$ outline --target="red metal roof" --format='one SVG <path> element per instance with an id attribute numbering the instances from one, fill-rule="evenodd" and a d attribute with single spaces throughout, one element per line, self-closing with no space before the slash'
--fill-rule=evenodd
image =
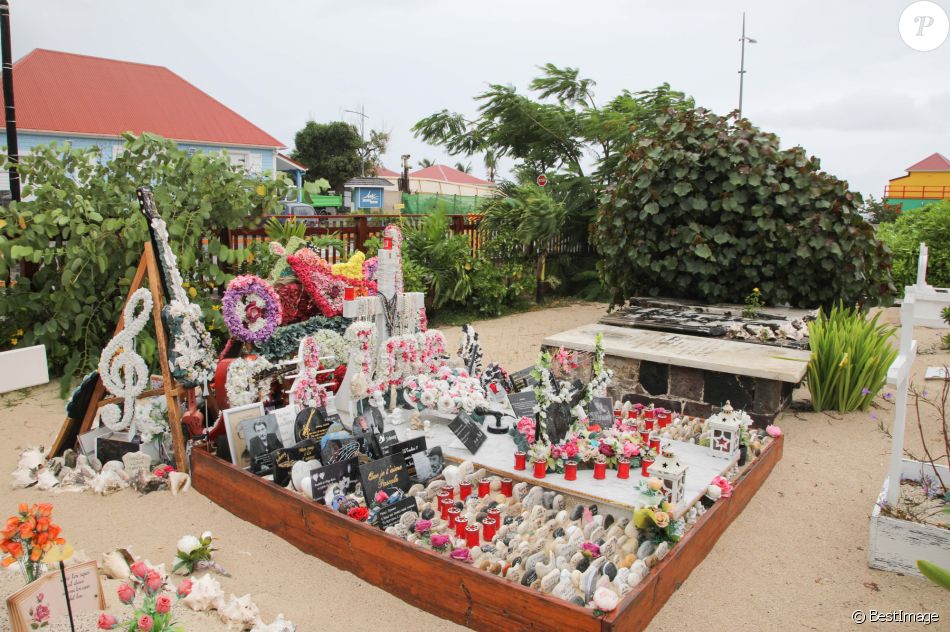
<path id="1" fill-rule="evenodd" d="M 130 131 L 137 134 L 146 131 L 179 141 L 190 141 L 229 145 L 280 147 L 285 145 L 165 67 L 41 49 L 35 49 L 16 62 L 13 67 L 15 97 L 18 128 L 24 130 L 114 136 Z"/>
<path id="2" fill-rule="evenodd" d="M 950 160 L 939 153 L 935 153 L 906 169 L 907 172 L 914 172 L 921 171 L 925 172 L 946 171 L 950 171 Z"/>
<path id="3" fill-rule="evenodd" d="M 285 154 L 278 152 L 277 154 L 278 158 L 299 169 L 303 171 L 308 171 L 308 167 L 299 162 L 294 160 Z"/>
<path id="4" fill-rule="evenodd" d="M 374 172 L 378 177 L 387 178 L 397 178 L 401 175 L 394 171 L 390 170 L 380 165 L 375 168 Z"/>
<path id="5" fill-rule="evenodd" d="M 435 165 L 410 173 L 410 178 L 426 179 L 435 180 L 456 184 L 491 185 L 495 183 L 480 179 L 451 167 L 443 165 Z"/>

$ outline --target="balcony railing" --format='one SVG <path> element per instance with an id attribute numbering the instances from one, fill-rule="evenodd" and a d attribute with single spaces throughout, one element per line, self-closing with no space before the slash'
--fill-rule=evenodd
<path id="1" fill-rule="evenodd" d="M 884 192 L 884 199 L 892 198 L 901 199 L 950 199 L 950 186 L 942 185 L 920 185 L 918 186 L 886 186 Z"/>

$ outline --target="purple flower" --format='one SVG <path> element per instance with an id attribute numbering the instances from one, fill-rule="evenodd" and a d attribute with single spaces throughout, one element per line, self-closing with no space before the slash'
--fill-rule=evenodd
<path id="1" fill-rule="evenodd" d="M 892 394 L 888 392 L 889 393 L 885 393 L 883 397 L 884 397 L 885 400 L 891 400 L 893 396 Z"/>
<path id="2" fill-rule="evenodd" d="M 861 392 L 863 396 L 865 396 L 869 395 L 871 391 L 868 388 L 864 387 Z"/>
<path id="3" fill-rule="evenodd" d="M 259 277 L 252 275 L 242 275 L 234 278 L 229 284 L 222 300 L 222 313 L 226 324 L 233 337 L 244 342 L 258 343 L 268 339 L 280 322 L 282 311 L 278 296 L 271 285 Z"/>

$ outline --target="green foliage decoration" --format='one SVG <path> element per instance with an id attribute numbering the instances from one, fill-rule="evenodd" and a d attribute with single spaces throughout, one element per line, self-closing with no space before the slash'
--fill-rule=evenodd
<path id="1" fill-rule="evenodd" d="M 255 344 L 255 350 L 271 362 L 276 362 L 292 356 L 297 353 L 300 341 L 306 336 L 314 334 L 319 330 L 330 330 L 340 334 L 344 333 L 349 321 L 341 317 L 328 318 L 321 316 L 315 316 L 307 320 L 277 328 L 268 340 Z"/>
<path id="2" fill-rule="evenodd" d="M 827 313 L 822 309 L 815 320 L 809 324 L 809 342 L 811 354 L 806 377 L 814 411 L 835 410 L 843 413 L 855 410 L 866 410 L 886 382 L 887 371 L 898 353 L 888 342 L 896 328 L 878 322 L 880 314 L 870 317 L 862 310 L 837 305 Z"/>
<path id="3" fill-rule="evenodd" d="M 602 196 L 593 231 L 593 242 L 602 257 L 598 267 L 616 305 L 635 295 L 661 295 L 710 301 L 740 303 L 748 287 L 758 287 L 773 303 L 800 306 L 830 305 L 839 300 L 872 304 L 889 302 L 895 290 L 890 275 L 890 254 L 858 211 L 860 195 L 849 191 L 846 183 L 820 170 L 818 158 L 809 157 L 801 147 L 781 150 L 777 136 L 757 130 L 748 120 L 719 116 L 701 108 L 663 113 L 655 119 L 656 132 L 629 145 L 617 166 L 612 189 Z"/>
<path id="4" fill-rule="evenodd" d="M 110 339 L 148 235 L 146 222 L 139 210 L 134 189 L 143 184 L 151 184 L 190 296 L 202 306 L 211 334 L 222 329 L 220 313 L 210 308 L 214 302 L 209 290 L 223 286 L 231 277 L 220 265 L 238 265 L 249 257 L 247 249 L 231 250 L 221 236 L 226 229 L 236 228 L 276 208 L 283 195 L 284 182 L 250 177 L 233 169 L 224 155 L 199 152 L 189 156 L 173 142 L 148 133 L 139 136 L 125 135 L 124 151 L 106 163 L 99 148 L 77 149 L 68 143 L 37 146 L 20 160 L 24 199 L 0 211 L 0 278 L 8 279 L 18 264 L 31 264 L 35 269 L 31 279 L 21 276 L 2 290 L 0 301 L 0 327 L 24 331 L 20 345 L 45 344 L 52 374 L 63 374 L 62 391 L 67 393 L 70 380 L 96 368 L 101 347 Z M 137 338 L 139 351 L 154 368 L 155 346 L 150 327 Z M 9 338 L 0 339 L 0 349 L 8 348 Z"/>
<path id="5" fill-rule="evenodd" d="M 917 265 L 921 241 L 928 245 L 928 260 L 927 283 L 939 287 L 950 287 L 950 201 L 941 201 L 903 212 L 896 220 L 879 225 L 877 229 L 877 237 L 886 244 L 893 254 L 893 274 L 895 286 L 901 288 L 916 283 Z"/>

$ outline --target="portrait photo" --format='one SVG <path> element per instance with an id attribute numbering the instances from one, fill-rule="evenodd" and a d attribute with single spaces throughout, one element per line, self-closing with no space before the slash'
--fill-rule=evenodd
<path id="1" fill-rule="evenodd" d="M 243 437 L 251 470 L 260 473 L 268 473 L 273 467 L 275 451 L 284 447 L 280 437 L 277 419 L 274 415 L 270 414 L 255 418 L 243 420 L 238 425 L 239 435 Z"/>
<path id="2" fill-rule="evenodd" d="M 265 415 L 265 410 L 262 402 L 255 402 L 247 405 L 227 409 L 222 412 L 230 455 L 231 462 L 242 468 L 248 468 L 251 464 L 244 437 L 240 434 L 238 426 L 242 422 L 250 419 L 254 419 Z"/>

